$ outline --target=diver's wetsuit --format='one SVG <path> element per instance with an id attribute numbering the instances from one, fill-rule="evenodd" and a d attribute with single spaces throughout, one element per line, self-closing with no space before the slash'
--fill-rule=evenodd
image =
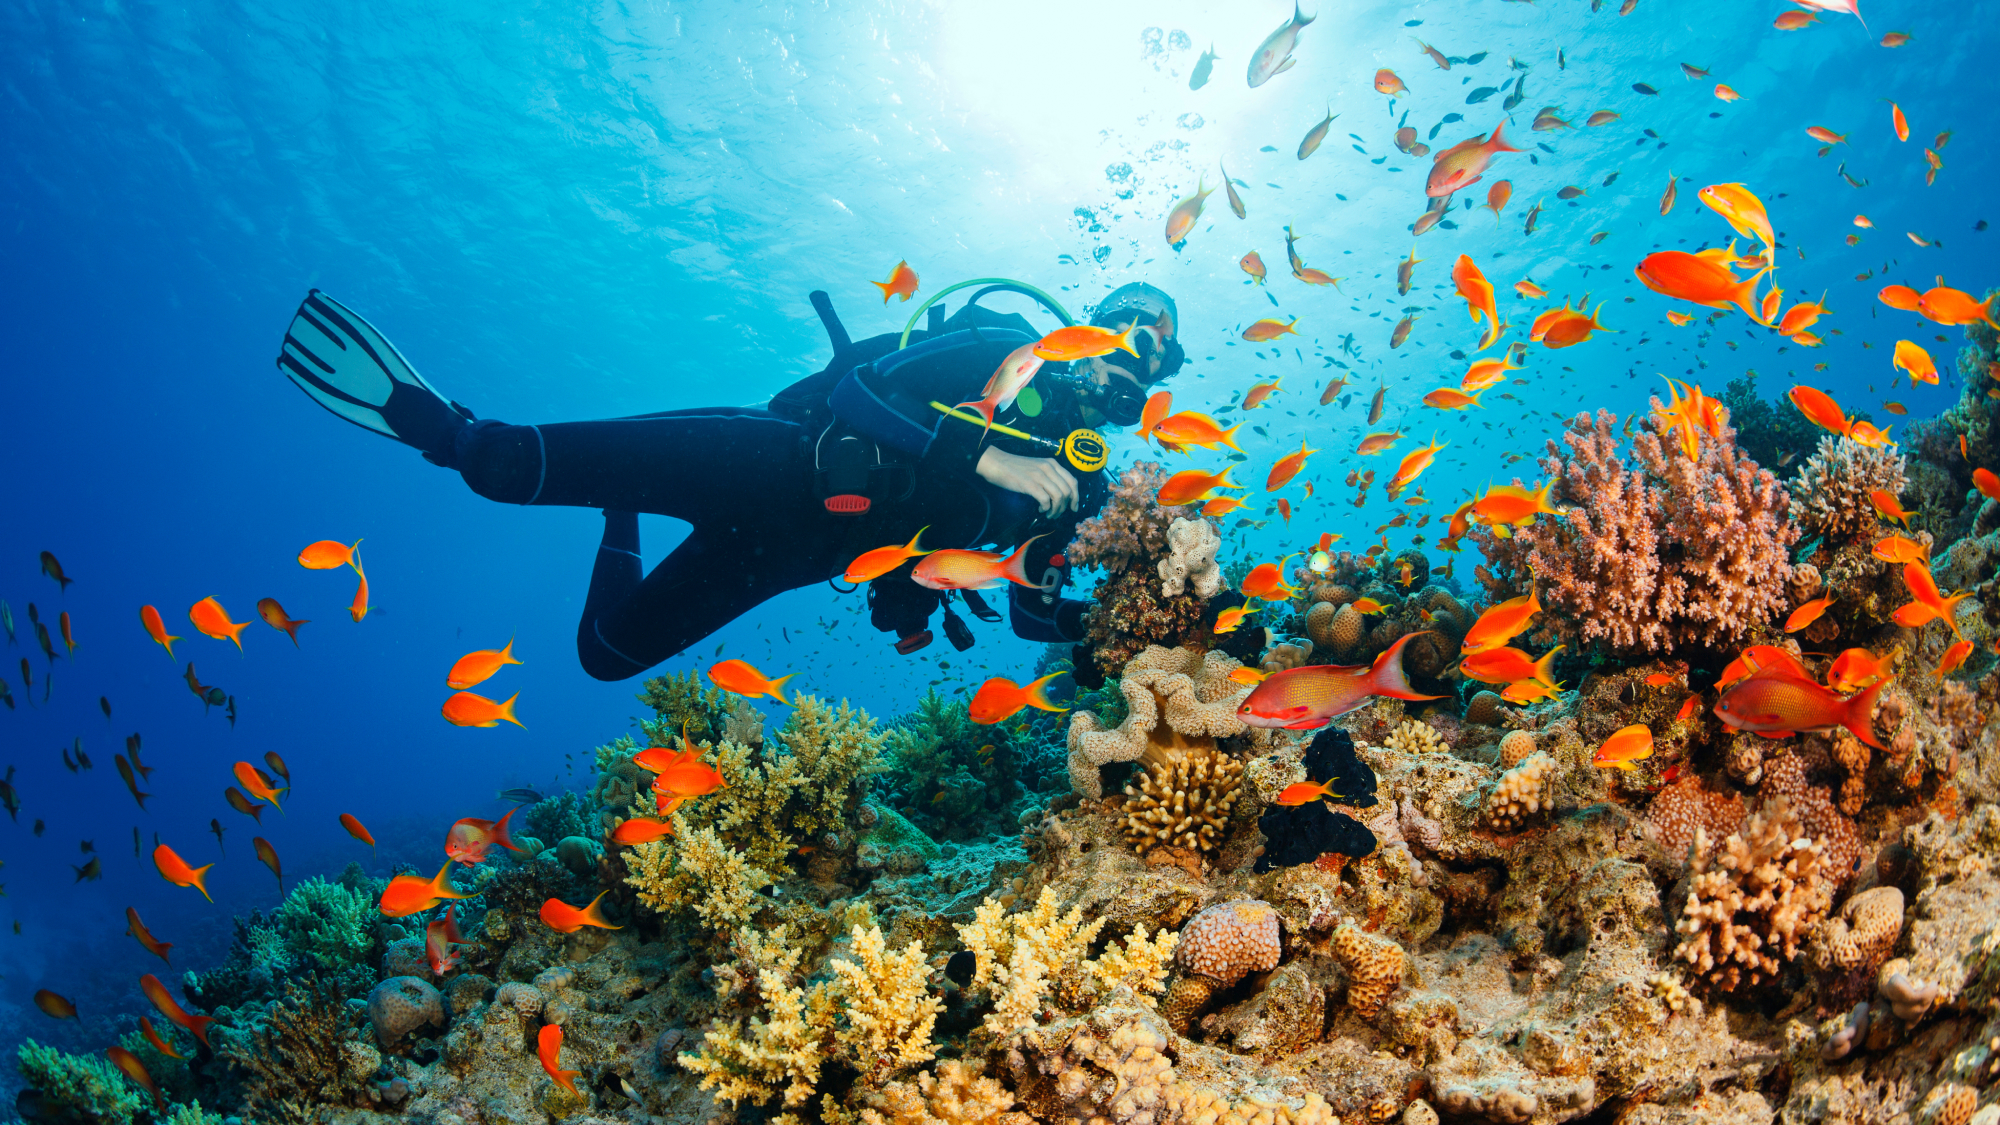
<path id="1" fill-rule="evenodd" d="M 837 577 L 860 552 L 923 534 L 921 547 L 1013 547 L 1038 534 L 1026 571 L 1042 590 L 1009 584 L 1012 625 L 1018 636 L 1046 643 L 1080 640 L 1084 603 L 1057 597 L 1068 576 L 1063 554 L 1078 520 L 1097 513 L 1106 494 L 1101 472 L 1077 472 L 1081 509 L 1044 520 L 1030 497 L 991 486 L 972 471 L 983 448 L 980 425 L 948 418 L 928 404 L 972 401 L 1007 354 L 1032 339 L 1025 321 L 970 306 L 931 339 L 917 332 L 909 349 L 898 352 L 893 334 L 841 348 L 826 370 L 774 398 L 772 409 L 706 408 L 594 421 L 525 426 L 486 420 L 464 427 L 448 459 L 477 493 L 500 502 L 604 508 L 606 525 L 578 631 L 579 657 L 587 673 L 604 681 L 631 677 L 674 655 L 776 594 Z M 824 481 L 816 481 L 816 454 L 844 433 L 864 438 L 883 466 L 872 476 L 868 512 L 836 515 L 823 506 Z M 908 563 L 877 581 L 870 600 L 876 627 L 908 635 L 921 631 L 940 597 L 910 581 Z M 1045 374 L 1061 371 L 1051 364 L 1037 380 L 1043 408 L 1031 418 L 1016 405 L 995 420 L 1057 442 L 1087 421 L 1076 395 Z M 650 574 L 642 574 L 637 514 L 643 512 L 686 520 L 693 530 Z M 1012 453 L 1046 457 L 1048 449 L 995 433 L 983 439 Z"/>

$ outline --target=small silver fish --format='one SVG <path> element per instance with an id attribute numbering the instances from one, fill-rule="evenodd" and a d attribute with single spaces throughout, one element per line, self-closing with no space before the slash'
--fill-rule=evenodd
<path id="1" fill-rule="evenodd" d="M 1339 115 L 1332 112 L 1329 105 L 1326 118 L 1319 123 L 1302 139 L 1297 152 L 1297 159 L 1303 161 L 1319 148 L 1327 135 L 1331 124 Z"/>

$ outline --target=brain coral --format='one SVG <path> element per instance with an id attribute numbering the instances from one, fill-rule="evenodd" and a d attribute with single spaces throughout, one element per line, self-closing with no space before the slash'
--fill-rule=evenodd
<path id="1" fill-rule="evenodd" d="M 1334 952 L 1349 974 L 1348 1003 L 1362 1019 L 1371 1019 L 1380 1014 L 1388 999 L 1400 984 L 1403 973 L 1405 956 L 1402 947 L 1390 939 L 1365 933 L 1351 922 L 1336 930 L 1333 940 Z"/>
<path id="2" fill-rule="evenodd" d="M 1123 668 L 1119 687 L 1129 706 L 1127 718 L 1116 728 L 1106 729 L 1090 711 L 1077 711 L 1071 718 L 1067 739 L 1069 771 L 1073 790 L 1091 800 L 1103 797 L 1099 767 L 1107 763 L 1137 760 L 1152 747 L 1168 750 L 1200 746 L 1212 749 L 1216 738 L 1242 734 L 1249 729 L 1237 718 L 1234 710 L 1251 689 L 1228 678 L 1238 662 L 1219 653 L 1205 653 L 1189 648 L 1170 649 L 1150 645 Z"/>

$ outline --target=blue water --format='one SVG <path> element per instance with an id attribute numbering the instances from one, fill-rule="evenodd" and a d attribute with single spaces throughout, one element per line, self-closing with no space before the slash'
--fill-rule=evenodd
<path id="1" fill-rule="evenodd" d="M 498 787 L 579 782 L 591 747 L 628 730 L 637 683 L 598 684 L 576 668 L 572 634 L 600 522 L 595 512 L 497 507 L 406 449 L 338 421 L 303 398 L 272 366 L 291 309 L 315 285 L 365 313 L 439 386 L 486 416 L 531 423 L 760 400 L 825 362 L 826 342 L 804 294 L 828 289 L 856 337 L 898 328 L 915 304 L 884 306 L 869 282 L 906 257 L 931 291 L 968 276 L 1017 276 L 1078 307 L 1135 278 L 1174 292 L 1193 364 L 1172 386 L 1182 407 L 1218 406 L 1255 382 L 1282 376 L 1240 480 L 1308 440 L 1319 499 L 1237 543 L 1239 557 L 1269 559 L 1331 530 L 1365 543 L 1386 512 L 1343 502 L 1367 393 L 1386 382 L 1392 421 L 1451 443 L 1423 482 L 1437 512 L 1500 471 L 1499 451 L 1536 452 L 1561 411 L 1642 409 L 1661 371 L 1719 388 L 1752 369 L 1770 398 L 1801 378 L 1887 423 L 1888 351 L 1900 334 L 1931 346 L 1946 383 L 1895 392 L 1916 420 L 1955 402 L 1959 334 L 1874 303 L 1881 283 L 1993 285 L 1994 141 L 1990 62 L 2000 51 L 1990 7 L 1884 3 L 1789 34 L 1771 28 L 1779 3 L 1643 0 L 1629 17 L 1574 1 L 1330 4 L 1300 38 L 1296 69 L 1249 90 L 1243 66 L 1289 6 L 1277 3 L 419 4 L 30 3 L 0 4 L 2 291 L 0 588 L 22 637 L 4 656 L 19 709 L 0 714 L 0 765 L 16 765 L 21 821 L 0 823 L 0 952 L 0 1051 L 28 1032 L 77 1051 L 100 1049 L 155 961 L 122 933 L 128 904 L 174 949 L 175 971 L 221 958 L 232 913 L 276 904 L 278 888 L 249 845 L 261 832 L 284 858 L 287 883 L 358 860 L 379 876 L 396 859 L 434 870 L 444 830 L 458 816 L 499 814 Z M 885 717 L 910 708 L 929 680 L 950 688 L 1028 669 L 1038 652 L 989 626 L 965 659 L 940 645 L 909 661 L 825 587 L 779 598 L 660 670 L 706 668 L 717 648 Z M 1647 250 L 1720 243 L 1730 232 L 1695 189 L 1740 180 L 1764 197 L 1781 237 L 1778 280 L 1792 298 L 1831 291 L 1824 349 L 1791 347 L 1732 313 L 1701 346 L 1630 273 Z M 1607 334 L 1563 352 L 1532 348 L 1519 399 L 1447 416 L 1415 401 L 1457 377 L 1479 334 L 1448 282 L 1459 252 L 1483 266 L 1519 336 L 1537 307 L 1512 298 L 1516 279 L 1604 305 Z M 1529 76 L 1508 135 L 1555 150 L 1499 159 L 1515 198 L 1501 219 L 1471 210 L 1418 240 L 1418 289 L 1393 293 L 1428 168 L 1390 145 L 1404 110 L 1437 150 L 1492 127 L 1518 74 Z M 437 716 L 453 659 L 512 638 L 523 660 L 487 686 L 519 693 L 524 729 L 456 730 Z M 186 630 L 172 662 L 139 629 L 137 607 L 157 603 L 173 628 L 207 594 L 251 622 L 244 653 Z M 231 764 L 272 750 L 289 762 L 297 788 L 259 827 L 221 803 Z M 210 817 L 229 830 L 207 902 L 162 882 L 130 849 L 134 826 L 201 864 L 218 858 Z M 1222 161 L 1243 185 L 1247 222 L 1216 196 L 1181 252 L 1163 244 L 1165 213 Z M 310 540 L 363 538 L 376 611 L 348 622 L 352 574 L 302 571 L 292 559 Z M 70 611 L 81 647 L 48 675 L 24 615 Z M 142 813 L 116 778 L 111 756 L 137 730 L 155 772 Z M 179 678 L 185 660 L 239 699 L 240 722 L 205 713 Z M 1345 278 L 1338 293 L 1296 284 L 1283 269 L 1286 222 L 1309 264 Z M 1242 326 L 1271 314 L 1301 319 L 1280 350 L 1234 342 Z M 298 650 L 253 617 L 263 596 L 308 619 Z M 1311 407 L 1333 357 L 1362 392 L 1347 409 Z M 28 1003 L 38 986 L 77 998 L 82 1024 L 53 1024 Z M 1293 151 L 1330 105 L 1339 115 L 1322 149 L 1302 164 Z M 102 882 L 73 883 L 82 838 L 104 855 Z M 681 536 L 671 520 L 647 519 L 648 564 Z M 1254 247 L 1273 270 L 1268 289 L 1249 285 L 1235 262 Z M 1921 149 L 1948 129 L 1944 171 L 1926 187 Z M 1412 89 L 1391 107 L 1369 82 L 1386 65 Z M 356 812 L 383 842 L 372 854 L 335 823 Z M 96 769 L 72 776 L 58 754 L 80 735 Z M 46 549 L 77 579 L 65 594 L 37 570 Z M 1424 310 L 1401 350 L 1387 340 L 1406 305 Z M 1203 90 L 1188 75 L 1211 41 L 1221 57 Z M 1542 106 L 1559 106 L 1570 130 L 1528 131 Z M 1670 171 L 1686 178 L 1671 216 L 1656 206 Z M 1417 36 L 1451 56 L 1486 58 L 1438 71 Z M 1911 141 L 1893 138 L 1886 97 L 1909 114 Z M 1850 135 L 1821 159 L 1810 125 Z M 33 706 L 13 665 L 31 653 Z M 1876 45 L 1890 29 L 1916 37 L 1896 51 Z"/>

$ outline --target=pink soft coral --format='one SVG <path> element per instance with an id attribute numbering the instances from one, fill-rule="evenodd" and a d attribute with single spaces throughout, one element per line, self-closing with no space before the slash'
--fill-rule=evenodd
<path id="1" fill-rule="evenodd" d="M 1526 592 L 1531 573 L 1547 611 L 1544 631 L 1569 642 L 1603 641 L 1612 649 L 1627 652 L 1671 652 L 1678 646 L 1724 647 L 1788 608 L 1786 582 L 1792 572 L 1787 549 L 1800 533 L 1787 519 L 1788 495 L 1773 476 L 1741 453 L 1733 429 L 1721 425 L 1719 438 L 1701 437 L 1697 456 L 1690 460 L 1677 446 L 1663 447 L 1658 422 L 1648 418 L 1633 443 L 1634 464 L 1624 458 L 1615 415 L 1601 410 L 1594 419 L 1583 413 L 1570 420 L 1561 446 L 1550 440 L 1541 468 L 1559 479 L 1551 497 L 1569 506 L 1566 518 L 1546 517 L 1509 539 L 1497 539 L 1485 528 L 1472 532 L 1491 565 L 1478 568 L 1479 577 L 1496 598 Z"/>

